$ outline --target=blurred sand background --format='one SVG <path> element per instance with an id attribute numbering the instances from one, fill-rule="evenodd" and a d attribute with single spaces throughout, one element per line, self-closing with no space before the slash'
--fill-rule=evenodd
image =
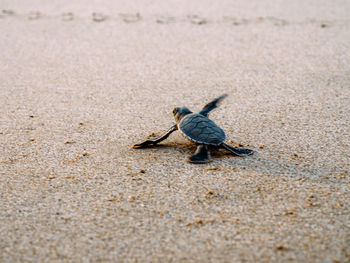
<path id="1" fill-rule="evenodd" d="M 350 262 L 350 20 L 350 2 L 338 0 L 252 1 L 65 1 L 28 1 L 0 0 L 0 262 L 136 262 Z M 230 95 L 210 117 L 227 132 L 228 141 L 233 145 L 241 144 L 256 150 L 256 154 L 246 158 L 237 158 L 223 154 L 215 156 L 213 163 L 202 165 L 188 164 L 185 159 L 196 149 L 176 132 L 157 149 L 131 150 L 132 145 L 143 140 L 152 132 L 160 134 L 173 124 L 172 107 L 185 105 L 197 112 L 207 102 L 224 93 Z"/>

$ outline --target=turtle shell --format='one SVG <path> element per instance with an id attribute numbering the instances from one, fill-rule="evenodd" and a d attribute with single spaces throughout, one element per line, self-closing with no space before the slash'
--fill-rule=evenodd
<path id="1" fill-rule="evenodd" d="M 211 120 L 204 116 L 200 114 L 196 113 L 192 113 L 187 115 L 182 119 L 178 125 L 179 129 L 184 136 L 193 141 L 198 143 L 217 146 L 224 142 L 226 136 L 224 131 Z"/>

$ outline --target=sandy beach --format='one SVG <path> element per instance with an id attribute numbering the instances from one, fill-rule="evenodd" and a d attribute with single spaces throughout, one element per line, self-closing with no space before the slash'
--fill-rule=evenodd
<path id="1" fill-rule="evenodd" d="M 332 262 L 350 262 L 350 2 L 338 0 L 254 1 L 152 1 L 86 1 L 1 0 L 0 6 L 0 262 Z M 209 117 L 226 131 L 227 143 L 253 149 L 256 154 L 243 158 L 231 156 L 224 152 L 213 154 L 213 162 L 194 166 L 186 161 L 197 147 L 176 132 L 157 147 L 146 149 L 132 149 L 132 145 L 142 141 L 153 133 L 160 135 L 174 123 L 172 108 L 185 105 L 197 113 L 207 102 L 225 93 L 229 95 Z"/>

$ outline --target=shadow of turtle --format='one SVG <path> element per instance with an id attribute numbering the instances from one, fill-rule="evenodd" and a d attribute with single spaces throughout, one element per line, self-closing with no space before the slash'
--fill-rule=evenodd
<path id="1" fill-rule="evenodd" d="M 285 157 L 281 158 L 277 156 L 270 157 L 271 153 L 265 154 L 255 150 L 253 155 L 245 157 L 236 156 L 224 149 L 219 149 L 216 147 L 210 147 L 209 150 L 213 161 L 218 161 L 222 163 L 222 165 L 243 170 L 251 170 L 260 173 L 292 177 L 297 177 L 321 179 L 327 177 L 331 174 L 342 173 L 342 170 L 330 167 L 319 167 L 318 165 L 311 163 L 306 164 L 301 161 L 295 160 L 290 160 Z M 159 144 L 148 148 L 148 150 L 152 150 L 157 149 L 161 155 L 169 152 L 170 149 L 174 153 L 176 159 L 178 154 L 183 158 L 184 155 L 189 157 L 195 152 L 198 145 L 191 142 L 179 144 L 174 142 L 164 144 Z M 147 151 L 147 148 L 143 149 Z"/>

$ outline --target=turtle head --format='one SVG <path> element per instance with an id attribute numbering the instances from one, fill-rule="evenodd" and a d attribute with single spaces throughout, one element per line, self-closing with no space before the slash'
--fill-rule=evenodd
<path id="1" fill-rule="evenodd" d="M 173 114 L 176 122 L 179 123 L 183 117 L 187 115 L 193 113 L 186 107 L 177 107 L 173 109 Z"/>

